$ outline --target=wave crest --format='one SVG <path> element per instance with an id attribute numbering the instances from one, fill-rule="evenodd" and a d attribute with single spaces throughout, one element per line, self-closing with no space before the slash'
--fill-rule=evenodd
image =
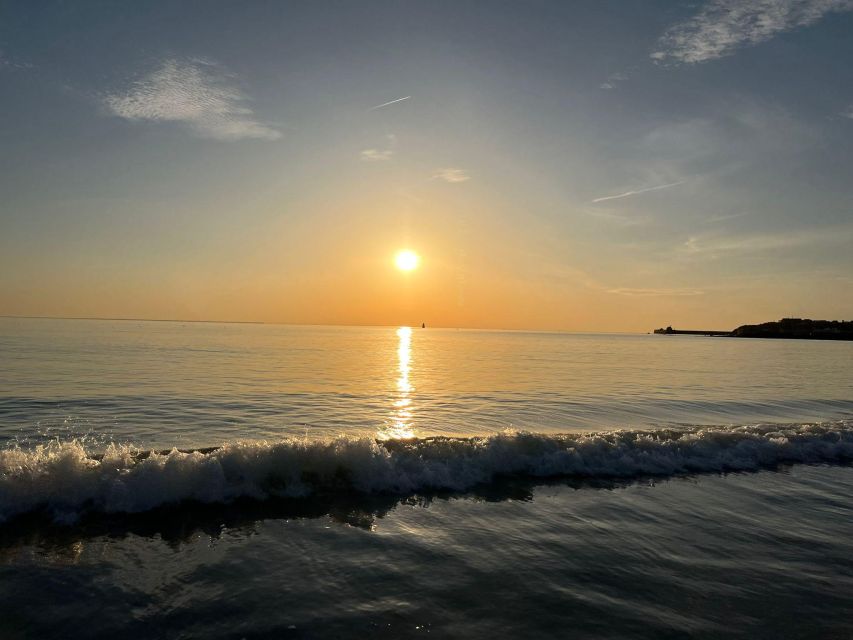
<path id="1" fill-rule="evenodd" d="M 581 434 L 551 435 L 525 432 L 470 438 L 433 438 L 379 441 L 373 439 L 343 437 L 322 441 L 288 439 L 277 442 L 236 442 L 212 449 L 191 451 L 143 452 L 128 446 L 110 445 L 102 455 L 92 455 L 81 442 L 53 443 L 30 450 L 15 448 L 0 451 L 0 522 L 24 513 L 45 512 L 56 522 L 73 522 L 86 513 L 135 513 L 185 501 L 209 503 L 228 502 L 238 498 L 307 497 L 339 493 L 404 494 L 432 490 L 463 491 L 503 476 L 605 478 L 663 477 L 691 473 L 757 470 L 790 463 L 833 463 L 853 461 L 853 420 L 828 423 L 646 430 L 621 430 Z"/>

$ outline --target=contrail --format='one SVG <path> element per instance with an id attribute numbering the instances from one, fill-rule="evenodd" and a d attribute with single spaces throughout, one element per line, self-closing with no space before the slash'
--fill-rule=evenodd
<path id="1" fill-rule="evenodd" d="M 406 97 L 399 98 L 379 105 L 369 108 L 368 111 L 374 110 L 394 104 L 411 98 L 411 96 L 404 96 Z"/>
<path id="2" fill-rule="evenodd" d="M 597 203 L 610 200 L 623 198 L 652 191 L 660 190 L 684 184 L 687 180 L 683 180 L 678 182 L 629 191 L 621 194 L 597 198 L 591 201 L 593 203 Z"/>

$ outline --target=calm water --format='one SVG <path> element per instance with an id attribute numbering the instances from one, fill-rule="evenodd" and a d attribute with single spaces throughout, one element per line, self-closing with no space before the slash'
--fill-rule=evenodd
<path id="1" fill-rule="evenodd" d="M 0 637 L 412 637 L 851 637 L 853 628 L 853 344 L 640 335 L 595 335 L 414 329 L 0 319 Z"/>
<path id="2" fill-rule="evenodd" d="M 301 327 L 265 325 L 31 320 L 0 319 L 0 438 L 28 445 L 56 438 L 90 437 L 94 447 L 108 439 L 148 447 L 204 447 L 242 439 L 277 439 L 286 436 L 328 437 L 340 434 L 374 436 L 482 435 L 510 428 L 547 433 L 680 424 L 709 425 L 826 420 L 853 415 L 853 343 L 745 340 L 683 336 L 571 334 L 380 328 Z"/>

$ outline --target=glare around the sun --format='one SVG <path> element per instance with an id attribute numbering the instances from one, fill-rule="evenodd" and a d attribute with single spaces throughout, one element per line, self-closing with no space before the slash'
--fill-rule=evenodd
<path id="1" fill-rule="evenodd" d="M 421 258 L 414 252 L 410 250 L 402 250 L 395 255 L 395 264 L 397 268 L 403 271 L 411 271 L 417 268 Z"/>

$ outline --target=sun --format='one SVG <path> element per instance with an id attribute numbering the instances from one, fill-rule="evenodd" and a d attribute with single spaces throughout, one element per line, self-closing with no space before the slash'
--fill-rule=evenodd
<path id="1" fill-rule="evenodd" d="M 400 250 L 395 257 L 395 266 L 402 271 L 411 271 L 417 268 L 420 261 L 418 254 L 410 250 Z"/>

